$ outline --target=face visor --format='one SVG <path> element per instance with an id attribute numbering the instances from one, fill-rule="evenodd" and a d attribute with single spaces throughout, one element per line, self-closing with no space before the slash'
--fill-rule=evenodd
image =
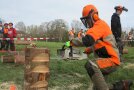
<path id="1" fill-rule="evenodd" d="M 92 28 L 94 23 L 94 21 L 92 17 L 92 14 L 94 10 L 93 9 L 89 12 L 88 16 L 80 18 L 82 22 L 86 28 Z"/>

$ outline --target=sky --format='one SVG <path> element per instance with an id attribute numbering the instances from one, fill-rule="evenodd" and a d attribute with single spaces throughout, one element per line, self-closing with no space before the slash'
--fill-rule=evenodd
<path id="1" fill-rule="evenodd" d="M 30 25 L 34 24 L 35 25 L 39 25 L 43 22 L 47 22 L 56 19 L 63 19 L 67 21 L 70 24 L 72 20 L 80 20 L 80 18 L 82 15 L 82 10 L 84 6 L 88 4 L 92 4 L 96 6 L 99 12 L 99 14 L 100 18 L 107 22 L 110 26 L 111 19 L 111 15 L 115 12 L 114 7 L 118 5 L 121 5 L 126 7 L 130 11 L 126 12 L 123 12 L 121 16 L 122 27 L 134 27 L 134 19 L 133 21 L 134 15 L 134 0 L 0 0 L 0 17 L 8 22 L 18 23 L 16 22 L 22 21 L 26 24 L 24 25 Z"/>

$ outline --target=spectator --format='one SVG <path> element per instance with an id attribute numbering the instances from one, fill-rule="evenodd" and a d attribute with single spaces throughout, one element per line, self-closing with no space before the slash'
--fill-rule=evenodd
<path id="1" fill-rule="evenodd" d="M 0 38 L 3 38 L 3 28 L 2 21 L 0 21 Z M 0 40 L 0 50 L 2 50 L 2 40 Z"/>
<path id="2" fill-rule="evenodd" d="M 128 44 L 129 46 L 133 46 L 133 40 L 132 42 L 133 37 L 132 32 L 129 32 L 128 35 L 127 40 L 128 38 Z"/>
<path id="3" fill-rule="evenodd" d="M 3 40 L 2 42 L 1 51 L 3 49 L 7 51 L 9 46 L 8 40 Z M 7 37 L 8 33 L 8 23 L 5 23 L 4 26 L 3 34 L 3 38 L 5 38 L 5 39 L 9 37 Z"/>
<path id="4" fill-rule="evenodd" d="M 81 38 L 85 36 L 83 32 L 83 29 L 81 29 L 78 33 L 78 38 Z"/>
<path id="5" fill-rule="evenodd" d="M 11 38 L 16 38 L 17 32 L 16 34 L 16 30 L 17 29 L 13 28 L 13 23 L 9 23 L 8 38 L 13 39 Z M 15 51 L 15 47 L 14 40 L 9 40 L 10 49 L 11 51 Z"/>

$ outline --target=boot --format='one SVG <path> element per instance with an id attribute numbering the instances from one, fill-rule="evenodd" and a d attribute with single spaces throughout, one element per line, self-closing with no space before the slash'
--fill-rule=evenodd
<path id="1" fill-rule="evenodd" d="M 133 84 L 134 83 L 130 80 L 122 80 L 118 82 L 117 82 L 114 84 L 113 85 L 114 89 L 113 87 L 113 90 L 130 90 L 130 88 Z"/>

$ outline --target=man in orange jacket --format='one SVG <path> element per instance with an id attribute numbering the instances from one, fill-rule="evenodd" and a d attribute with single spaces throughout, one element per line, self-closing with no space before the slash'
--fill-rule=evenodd
<path id="1" fill-rule="evenodd" d="M 8 40 L 4 40 L 3 39 L 2 44 L 1 50 L 3 50 L 3 49 L 7 51 L 9 46 L 9 41 Z M 6 38 L 4 39 L 8 38 L 8 23 L 5 23 L 4 26 L 3 34 L 3 38 Z"/>
<path id="2" fill-rule="evenodd" d="M 81 29 L 78 33 L 78 38 L 82 38 L 84 36 L 83 29 Z"/>
<path id="3" fill-rule="evenodd" d="M 69 34 L 69 40 L 70 42 L 73 38 L 74 40 L 75 32 L 74 28 L 73 28 L 69 31 L 68 36 Z M 72 46 L 69 46 L 70 50 L 69 56 L 72 57 L 73 57 L 73 50 Z M 62 48 L 64 48 L 66 46 L 64 45 Z"/>
<path id="4" fill-rule="evenodd" d="M 111 87 L 107 84 L 104 78 L 105 75 L 107 75 L 116 70 L 116 69 L 120 64 L 119 52 L 116 46 L 116 42 L 111 30 L 110 29 L 110 28 L 104 21 L 100 19 L 98 15 L 98 11 L 95 6 L 91 5 L 88 5 L 83 8 L 83 9 L 81 21 L 82 21 L 86 28 L 88 28 L 88 29 L 85 36 L 81 39 L 77 38 L 74 39 L 70 42 L 75 46 L 79 46 L 83 45 L 87 47 L 86 52 L 86 53 L 90 53 L 93 52 L 95 56 L 96 62 L 94 62 L 90 60 L 85 64 L 85 69 L 86 67 L 87 72 L 91 79 L 93 83 L 94 87 L 95 90 L 125 90 L 123 89 L 130 86 L 127 86 L 131 84 L 131 82 L 124 80 L 126 81 L 121 81 L 114 84 L 115 85 L 110 85 Z"/>
<path id="5" fill-rule="evenodd" d="M 73 27 L 69 32 L 68 34 L 69 36 L 69 40 L 70 40 L 74 39 L 75 33 L 75 31 Z"/>

